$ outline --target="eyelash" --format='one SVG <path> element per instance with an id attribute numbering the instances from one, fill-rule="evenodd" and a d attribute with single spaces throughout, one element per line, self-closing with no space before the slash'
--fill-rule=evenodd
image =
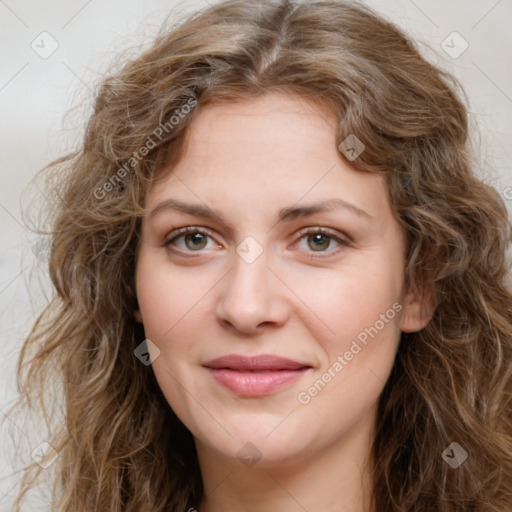
<path id="1" fill-rule="evenodd" d="M 328 228 L 318 227 L 313 228 L 307 228 L 299 232 L 300 240 L 308 235 L 323 234 L 335 241 L 344 247 L 351 247 L 354 245 L 348 239 L 342 238 Z M 198 233 L 213 238 L 213 234 L 208 229 L 192 226 L 177 229 L 170 235 L 172 235 L 162 246 L 169 248 L 173 242 L 187 234 L 194 234 Z M 318 254 L 325 254 L 325 251 L 309 251 L 314 254 L 306 257 L 311 258 L 325 258 L 330 257 L 338 253 L 341 249 L 334 251 L 328 251 L 326 256 L 322 256 Z M 197 251 L 186 251 L 170 249 L 173 252 L 185 253 L 195 252 Z"/>

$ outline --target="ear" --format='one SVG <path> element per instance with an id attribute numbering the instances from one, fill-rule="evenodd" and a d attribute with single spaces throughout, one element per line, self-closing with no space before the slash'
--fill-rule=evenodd
<path id="1" fill-rule="evenodd" d="M 141 323 L 143 322 L 142 315 L 139 309 L 138 309 L 134 311 L 134 316 L 135 320 L 139 323 Z"/>
<path id="2" fill-rule="evenodd" d="M 406 297 L 403 303 L 403 311 L 400 323 L 400 329 L 402 332 L 409 333 L 417 332 L 425 328 L 434 315 L 435 307 L 432 293 L 423 294 L 423 296 L 416 292 L 410 292 Z"/>

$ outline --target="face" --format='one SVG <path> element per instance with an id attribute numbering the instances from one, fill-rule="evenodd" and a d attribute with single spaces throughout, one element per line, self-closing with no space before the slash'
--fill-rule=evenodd
<path id="1" fill-rule="evenodd" d="M 137 297 L 146 337 L 160 349 L 151 366 L 170 406 L 194 436 L 198 449 L 237 460 L 246 450 L 269 466 L 304 458 L 348 439 L 363 422 L 370 424 L 375 418 L 377 401 L 392 368 L 401 332 L 419 330 L 427 322 L 420 317 L 417 298 L 403 289 L 405 234 L 393 215 L 382 177 L 353 170 L 341 157 L 334 137 L 335 119 L 319 107 L 295 97 L 273 94 L 256 99 L 206 106 L 191 124 L 186 151 L 180 162 L 154 182 L 145 199 L 149 214 L 143 219 L 136 272 Z"/>

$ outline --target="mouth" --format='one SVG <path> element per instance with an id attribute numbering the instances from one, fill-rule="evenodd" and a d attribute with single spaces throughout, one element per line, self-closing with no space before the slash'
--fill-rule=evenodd
<path id="1" fill-rule="evenodd" d="M 239 396 L 254 397 L 268 395 L 289 386 L 299 380 L 307 371 L 312 369 L 311 365 L 282 357 L 265 354 L 251 357 L 239 355 L 224 356 L 207 362 L 202 365 L 209 371 L 216 382 Z"/>

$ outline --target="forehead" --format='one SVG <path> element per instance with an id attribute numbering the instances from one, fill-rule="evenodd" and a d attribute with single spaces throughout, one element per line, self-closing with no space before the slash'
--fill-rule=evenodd
<path id="1" fill-rule="evenodd" d="M 245 159 L 251 158 L 260 161 L 271 161 L 275 159 L 279 162 L 290 160 L 295 162 L 298 154 L 310 153 L 327 161 L 329 157 L 325 152 L 325 145 L 329 143 L 335 144 L 335 117 L 319 104 L 312 103 L 298 96 L 286 95 L 279 93 L 272 93 L 261 97 L 241 100 L 231 103 L 214 103 L 206 106 L 192 124 L 189 131 L 189 141 L 193 146 L 195 158 L 215 156 L 216 162 L 232 161 L 233 156 L 239 156 Z"/>
<path id="2" fill-rule="evenodd" d="M 336 117 L 323 106 L 296 96 L 274 93 L 260 97 L 235 101 L 231 103 L 212 103 L 203 107 L 188 129 L 186 148 L 180 160 L 164 172 L 154 184 L 148 196 L 148 207 L 170 196 L 226 205 L 238 201 L 247 207 L 288 205 L 298 201 L 312 202 L 335 196 L 357 203 L 364 209 L 375 212 L 388 206 L 384 183 L 381 177 L 355 170 L 342 159 L 336 144 Z"/>

